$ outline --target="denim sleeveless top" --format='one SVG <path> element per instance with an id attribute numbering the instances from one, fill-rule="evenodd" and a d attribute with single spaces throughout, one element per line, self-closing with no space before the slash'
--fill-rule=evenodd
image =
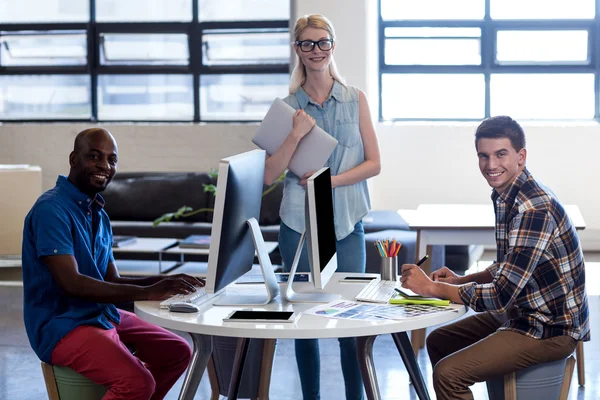
<path id="1" fill-rule="evenodd" d="M 295 109 L 302 109 L 316 120 L 316 124 L 336 139 L 338 143 L 325 166 L 330 168 L 331 176 L 342 174 L 364 162 L 364 149 L 359 127 L 359 90 L 350 86 L 345 86 L 335 81 L 329 96 L 322 106 L 312 100 L 301 87 L 283 100 Z M 341 240 L 350 234 L 354 229 L 355 224 L 367 214 L 370 208 L 370 201 L 367 182 L 364 180 L 355 184 L 337 187 L 333 189 L 333 200 L 335 229 L 337 240 Z M 300 177 L 288 170 L 284 182 L 284 188 L 280 211 L 281 220 L 292 229 L 300 233 L 305 231 L 305 187 L 299 184 Z"/>

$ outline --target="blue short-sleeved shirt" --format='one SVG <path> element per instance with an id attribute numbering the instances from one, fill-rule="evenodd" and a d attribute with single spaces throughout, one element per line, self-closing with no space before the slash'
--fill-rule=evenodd
<path id="1" fill-rule="evenodd" d="M 59 176 L 55 187 L 41 195 L 26 217 L 24 225 L 22 255 L 24 298 L 24 321 L 29 340 L 33 349 L 41 360 L 50 363 L 52 351 L 58 342 L 77 326 L 84 325 L 91 325 L 109 329 L 113 328 L 111 321 L 118 324 L 120 320 L 118 310 L 113 304 L 97 303 L 67 296 L 56 283 L 47 265 L 42 261 L 41 257 L 55 255 L 73 255 L 77 261 L 79 273 L 98 280 L 103 281 L 106 274 L 108 263 L 114 261 L 112 250 L 112 233 L 108 216 L 103 209 L 104 201 L 99 194 L 94 200 L 80 191 L 64 176 Z M 93 221 L 97 226 L 94 236 Z"/>

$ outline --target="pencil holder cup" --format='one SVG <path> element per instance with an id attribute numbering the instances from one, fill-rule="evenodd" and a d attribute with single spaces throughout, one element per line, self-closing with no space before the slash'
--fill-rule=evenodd
<path id="1" fill-rule="evenodd" d="M 398 260 L 397 255 L 393 257 L 385 257 L 381 258 L 381 270 L 380 272 L 382 280 L 387 280 L 396 281 L 398 277 Z"/>

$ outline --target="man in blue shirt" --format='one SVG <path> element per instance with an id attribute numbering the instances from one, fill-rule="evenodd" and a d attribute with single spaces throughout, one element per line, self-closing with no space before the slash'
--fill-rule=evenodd
<path id="1" fill-rule="evenodd" d="M 108 216 L 103 209 L 104 201 L 100 194 L 107 186 L 116 173 L 118 158 L 117 144 L 110 132 L 101 128 L 92 128 L 80 132 L 75 139 L 74 148 L 69 157 L 70 172 L 68 177 L 59 176 L 55 187 L 41 195 L 25 219 L 22 256 L 23 260 L 24 310 L 25 327 L 32 347 L 40 359 L 48 363 L 69 367 L 108 389 L 105 399 L 162 399 L 188 366 L 191 355 L 190 347 L 184 339 L 164 329 L 141 320 L 135 314 L 117 309 L 113 304 L 141 300 L 161 300 L 176 294 L 186 294 L 195 291 L 195 287 L 205 285 L 202 281 L 186 275 L 125 278 L 119 276 L 112 252 L 112 232 Z M 125 344 L 133 346 L 136 352 L 133 356 Z"/>

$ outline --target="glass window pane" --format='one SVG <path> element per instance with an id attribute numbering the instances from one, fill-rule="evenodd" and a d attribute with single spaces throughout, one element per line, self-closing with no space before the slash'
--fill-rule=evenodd
<path id="1" fill-rule="evenodd" d="M 270 32 L 262 30 L 206 30 L 203 34 L 203 64 L 208 66 L 223 65 L 239 65 L 289 63 L 291 51 L 289 31 Z"/>
<path id="2" fill-rule="evenodd" d="M 563 0 L 491 0 L 491 17 L 494 19 L 593 19 L 595 15 L 595 0 L 571 0 L 567 1 Z"/>
<path id="3" fill-rule="evenodd" d="M 400 119 L 480 119 L 484 117 L 485 92 L 485 83 L 483 74 L 382 74 L 382 96 L 383 120 Z"/>
<path id="4" fill-rule="evenodd" d="M 288 74 L 229 74 L 227 75 L 201 75 L 200 80 L 200 118 L 204 121 L 216 120 L 253 121 L 258 121 L 262 120 L 275 98 L 279 97 L 283 98 L 288 94 L 289 78 Z"/>
<path id="5" fill-rule="evenodd" d="M 481 32 L 480 28 L 385 28 L 385 64 L 390 65 L 479 65 L 481 61 L 480 48 Z"/>
<path id="6" fill-rule="evenodd" d="M 58 22 L 85 22 L 89 21 L 89 1 L 84 0 L 0 0 L 0 23 L 20 23 L 39 22 L 43 23 Z"/>
<path id="7" fill-rule="evenodd" d="M 100 22 L 161 22 L 170 21 L 187 22 L 192 20 L 192 0 L 96 0 L 96 20 Z"/>
<path id="8" fill-rule="evenodd" d="M 81 75 L 5 75 L 0 77 L 0 119 L 33 119 L 37 120 L 48 119 L 90 119 L 91 117 L 90 76 Z"/>
<path id="9" fill-rule="evenodd" d="M 6 67 L 15 66 L 52 66 L 63 65 L 70 66 L 87 64 L 87 40 L 85 31 L 72 31 L 68 32 L 54 31 L 43 32 L 25 31 L 17 32 L 0 32 L 0 66 Z"/>
<path id="10" fill-rule="evenodd" d="M 278 20 L 290 20 L 290 1 L 274 0 L 229 0 L 225 1 L 221 0 L 199 0 L 199 22 L 212 21 L 223 21 Z"/>
<path id="11" fill-rule="evenodd" d="M 101 33 L 100 62 L 103 65 L 189 65 L 189 50 L 187 34 L 135 34 Z"/>
<path id="12" fill-rule="evenodd" d="M 594 74 L 491 74 L 491 115 L 508 115 L 516 119 L 590 119 L 594 117 Z"/>
<path id="13" fill-rule="evenodd" d="M 498 31 L 497 36 L 497 50 L 496 59 L 501 64 L 528 63 L 552 63 L 579 62 L 584 63 L 588 61 L 588 31 L 584 30 L 576 31 L 563 30 L 561 31 Z"/>
<path id="14" fill-rule="evenodd" d="M 440 19 L 444 20 L 471 19 L 483 19 L 484 15 L 484 0 L 421 0 L 417 1 L 411 0 L 381 0 L 381 15 L 384 20 L 413 20 L 417 19 L 430 20 Z"/>
<path id="15" fill-rule="evenodd" d="M 103 120 L 192 120 L 194 115 L 193 94 L 193 77 L 189 75 L 100 75 L 98 82 L 98 119 Z"/>

